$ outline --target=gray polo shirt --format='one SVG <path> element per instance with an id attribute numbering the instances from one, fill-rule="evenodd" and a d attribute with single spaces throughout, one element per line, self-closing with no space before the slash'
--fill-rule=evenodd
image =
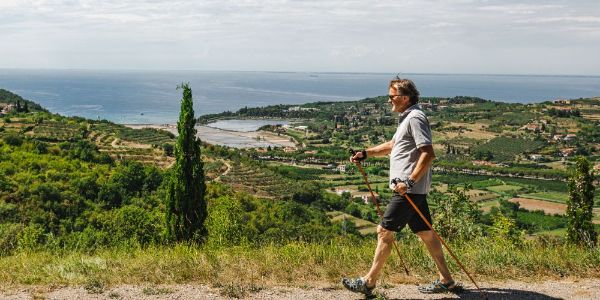
<path id="1" fill-rule="evenodd" d="M 390 181 L 395 178 L 406 179 L 412 172 L 416 166 L 420 155 L 419 148 L 428 145 L 432 145 L 431 131 L 427 117 L 416 103 L 400 114 L 398 126 L 397 130 L 393 137 L 393 147 L 390 156 Z M 431 166 L 426 174 L 422 176 L 408 192 L 416 194 L 427 194 L 430 190 L 432 174 Z M 394 185 L 390 182 L 390 188 L 393 189 Z"/>

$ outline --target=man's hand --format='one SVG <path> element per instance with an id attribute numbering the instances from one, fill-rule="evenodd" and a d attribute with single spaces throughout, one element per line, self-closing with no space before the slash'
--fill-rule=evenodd
<path id="1" fill-rule="evenodd" d="M 364 150 L 362 151 L 357 151 L 350 157 L 350 161 L 353 163 L 356 163 L 361 161 L 365 159 L 366 159 L 366 157 L 363 152 L 367 152 Z"/>
<path id="2" fill-rule="evenodd" d="M 400 194 L 400 195 L 404 195 L 407 191 L 407 185 L 405 183 L 401 182 L 397 182 L 394 187 L 394 191 Z"/>

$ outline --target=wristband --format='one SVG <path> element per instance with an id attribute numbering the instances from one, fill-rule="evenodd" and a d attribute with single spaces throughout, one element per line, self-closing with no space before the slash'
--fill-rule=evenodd
<path id="1" fill-rule="evenodd" d="M 366 149 L 362 150 L 361 152 L 363 155 L 363 159 L 366 159 L 367 157 L 367 153 Z"/>
<path id="2" fill-rule="evenodd" d="M 413 187 L 415 183 L 413 179 L 408 178 L 404 180 L 403 180 L 399 178 L 395 178 L 391 180 L 391 183 L 395 185 L 399 183 L 404 183 L 407 187 L 409 189 Z"/>

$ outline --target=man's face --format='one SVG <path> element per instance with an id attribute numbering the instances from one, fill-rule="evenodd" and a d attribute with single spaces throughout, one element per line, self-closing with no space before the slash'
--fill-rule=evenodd
<path id="1" fill-rule="evenodd" d="M 398 92 L 395 89 L 391 88 L 389 90 L 388 104 L 389 102 L 392 106 L 392 111 L 400 113 L 404 112 L 409 106 L 410 108 L 410 100 L 408 96 L 400 96 Z"/>

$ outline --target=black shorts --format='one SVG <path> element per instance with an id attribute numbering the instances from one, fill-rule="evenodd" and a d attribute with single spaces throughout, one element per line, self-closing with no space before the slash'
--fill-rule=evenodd
<path id="1" fill-rule="evenodd" d="M 400 196 L 398 193 L 394 192 L 392 198 L 386 208 L 384 215 L 380 224 L 385 229 L 396 232 L 400 231 L 408 224 L 413 233 L 430 230 L 430 229 L 415 210 L 413 206 L 407 200 L 404 195 Z M 431 217 L 427 202 L 426 200 L 427 196 L 426 194 L 408 194 L 409 196 L 431 225 Z"/>

